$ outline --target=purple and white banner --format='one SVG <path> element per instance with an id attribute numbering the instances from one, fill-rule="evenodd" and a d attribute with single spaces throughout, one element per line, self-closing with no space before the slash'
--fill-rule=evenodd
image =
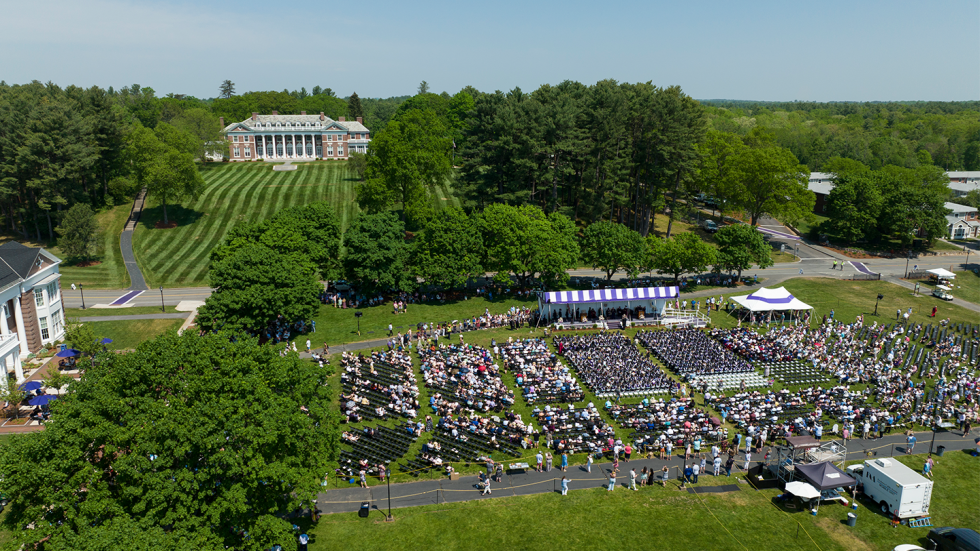
<path id="1" fill-rule="evenodd" d="M 679 288 L 675 286 L 667 287 L 632 288 L 622 289 L 606 289 L 579 291 L 571 291 L 549 292 L 545 293 L 545 303 L 559 304 L 590 303 L 621 301 L 657 300 L 674 299 L 679 296 Z"/>

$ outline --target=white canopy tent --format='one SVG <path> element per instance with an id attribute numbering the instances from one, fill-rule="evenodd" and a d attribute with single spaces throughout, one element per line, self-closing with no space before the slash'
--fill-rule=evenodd
<path id="1" fill-rule="evenodd" d="M 955 279 L 955 273 L 949 271 L 941 268 L 935 269 L 927 270 L 927 272 L 936 276 L 940 279 Z"/>
<path id="2" fill-rule="evenodd" d="M 807 500 L 819 498 L 821 494 L 819 490 L 818 490 L 808 483 L 800 481 L 794 481 L 786 484 L 785 489 L 787 492 L 802 499 Z"/>
<path id="3" fill-rule="evenodd" d="M 745 296 L 732 297 L 732 300 L 751 312 L 783 311 L 790 310 L 811 310 L 811 306 L 797 299 L 783 287 L 770 289 L 766 288 L 761 288 L 753 293 Z"/>

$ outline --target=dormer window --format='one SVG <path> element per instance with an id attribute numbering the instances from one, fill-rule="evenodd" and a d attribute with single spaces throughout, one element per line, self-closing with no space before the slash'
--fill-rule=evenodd
<path id="1" fill-rule="evenodd" d="M 276 124 L 276 128 L 279 129 L 281 127 L 281 123 L 277 122 Z"/>

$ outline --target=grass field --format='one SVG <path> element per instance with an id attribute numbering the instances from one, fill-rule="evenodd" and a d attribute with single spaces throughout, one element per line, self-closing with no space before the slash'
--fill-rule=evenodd
<path id="1" fill-rule="evenodd" d="M 789 510 L 773 503 L 778 489 L 757 491 L 743 485 L 739 493 L 695 495 L 678 491 L 676 482 L 665 487 L 646 487 L 637 492 L 621 491 L 609 493 L 598 487 L 570 490 L 568 497 L 549 492 L 527 497 L 508 497 L 394 510 L 395 522 L 385 523 L 377 512 L 374 519 L 363 520 L 353 513 L 324 516 L 312 530 L 311 550 L 320 551 L 348 548 L 353 541 L 359 550 L 403 548 L 476 549 L 503 547 L 510 549 L 657 549 L 764 550 L 777 549 L 827 551 L 887 551 L 901 543 L 923 544 L 929 528 L 891 528 L 884 515 L 859 500 L 857 526 L 849 529 L 843 522 L 849 509 L 836 504 L 823 504 L 816 517 L 800 510 Z M 936 482 L 930 507 L 935 525 L 974 527 L 980 525 L 980 512 L 975 503 L 976 486 L 980 479 L 978 460 L 960 451 L 939 458 L 934 474 Z M 898 459 L 919 471 L 924 456 L 911 456 Z M 703 477 L 704 485 L 713 484 L 713 477 Z M 732 482 L 724 476 L 720 483 Z"/>
<path id="2" fill-rule="evenodd" d="M 175 306 L 167 306 L 163 312 L 160 307 L 152 306 L 144 307 L 114 308 L 88 308 L 84 309 L 76 308 L 65 308 L 65 319 L 89 317 L 112 316 L 137 315 L 168 313 L 177 313 Z"/>
<path id="3" fill-rule="evenodd" d="M 149 320 L 137 320 L 90 322 L 97 336 L 110 338 L 113 342 L 108 345 L 108 349 L 117 350 L 134 349 L 140 343 L 158 336 L 172 329 L 178 329 L 182 324 L 184 320 L 178 319 L 153 319 Z"/>
<path id="4" fill-rule="evenodd" d="M 175 229 L 155 229 L 155 223 L 163 218 L 163 207 L 152 201 L 148 202 L 134 235 L 134 253 L 150 287 L 200 286 L 206 284 L 210 252 L 236 223 L 243 221 L 255 222 L 267 219 L 283 208 L 307 204 L 314 201 L 326 200 L 333 204 L 344 229 L 359 211 L 355 199 L 356 180 L 343 162 L 300 163 L 295 171 L 273 172 L 271 163 L 235 163 L 213 164 L 202 170 L 206 185 L 201 196 L 180 206 L 168 205 L 168 218 L 179 223 Z M 459 204 L 446 186 L 433 189 L 433 203 L 442 206 Z"/>

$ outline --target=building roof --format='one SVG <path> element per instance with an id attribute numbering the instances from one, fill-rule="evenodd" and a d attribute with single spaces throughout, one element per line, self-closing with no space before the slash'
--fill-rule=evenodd
<path id="1" fill-rule="evenodd" d="M 810 181 L 808 185 L 808 189 L 816 194 L 827 195 L 830 193 L 833 188 L 833 184 L 828 182 L 826 183 Z"/>
<path id="2" fill-rule="evenodd" d="M 37 262 L 42 249 L 28 247 L 15 241 L 8 241 L 0 246 L 0 287 L 5 287 L 9 284 L 19 280 L 27 279 Z"/>
<path id="3" fill-rule="evenodd" d="M 980 178 L 980 171 L 948 171 L 947 174 L 949 178 Z"/>
<path id="4" fill-rule="evenodd" d="M 835 173 L 815 172 L 811 172 L 809 178 L 810 181 L 812 182 L 816 180 L 818 181 L 823 180 L 830 180 L 835 177 Z"/>
<path id="5" fill-rule="evenodd" d="M 943 205 L 954 213 L 962 213 L 977 212 L 978 209 L 974 207 L 950 202 L 947 202 Z"/>
<path id="6" fill-rule="evenodd" d="M 318 123 L 321 124 L 321 129 L 334 125 L 349 132 L 370 132 L 362 123 L 355 121 L 337 121 L 328 117 L 321 120 L 319 114 L 305 115 L 277 115 L 256 115 L 255 119 L 250 117 L 240 122 L 229 124 L 223 131 L 228 132 L 243 126 L 250 130 L 259 130 L 255 124 L 259 123 L 263 125 L 270 124 L 274 125 L 278 123 L 283 125 L 288 124 L 305 126 L 308 122 L 312 128 Z"/>

